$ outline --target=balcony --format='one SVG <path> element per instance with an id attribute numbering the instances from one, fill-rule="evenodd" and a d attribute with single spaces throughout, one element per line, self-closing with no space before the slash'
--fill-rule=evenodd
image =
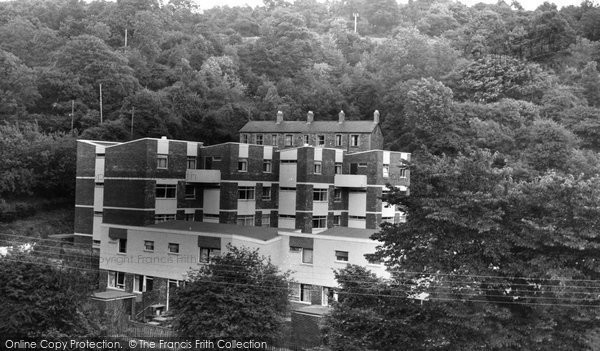
<path id="1" fill-rule="evenodd" d="M 186 182 L 191 183 L 220 183 L 221 179 L 221 170 L 195 169 L 187 169 L 186 172 Z"/>
<path id="2" fill-rule="evenodd" d="M 336 174 L 334 178 L 334 183 L 335 187 L 359 188 L 365 188 L 367 185 L 367 175 L 348 175 Z"/>

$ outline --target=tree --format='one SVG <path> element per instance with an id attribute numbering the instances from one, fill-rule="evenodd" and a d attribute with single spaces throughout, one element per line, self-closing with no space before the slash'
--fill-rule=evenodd
<path id="1" fill-rule="evenodd" d="M 36 87 L 36 77 L 33 71 L 22 63 L 20 59 L 11 53 L 0 49 L 0 117 L 9 116 L 15 116 L 21 113 L 25 112 L 26 108 L 33 106 L 35 101 L 40 97 Z"/>
<path id="2" fill-rule="evenodd" d="M 391 195 L 390 202 L 400 203 L 407 213 L 407 223 L 386 226 L 372 237 L 383 242 L 375 258 L 383 259 L 403 287 L 410 280 L 418 292 L 427 293 L 424 305 L 446 316 L 439 321 L 453 320 L 458 330 L 468 329 L 473 335 L 444 334 L 444 339 L 450 349 L 541 350 L 551 343 L 554 350 L 587 350 L 586 338 L 599 314 L 594 282 L 600 275 L 600 267 L 596 258 L 600 250 L 600 238 L 594 229 L 600 224 L 600 177 L 588 175 L 574 176 L 550 173 L 525 181 L 515 182 L 512 168 L 498 162 L 498 155 L 482 150 L 455 157 L 415 155 L 410 196 L 406 197 L 399 193 Z M 434 321 L 428 329 L 438 330 Z"/>
<path id="3" fill-rule="evenodd" d="M 0 286 L 0 306 L 7 315 L 0 320 L 0 327 L 3 337 L 16 339 L 25 338 L 38 339 L 46 337 L 61 337 L 89 336 L 94 334 L 90 321 L 83 315 L 83 308 L 91 292 L 94 276 L 80 270 L 62 266 L 35 253 L 25 253 L 14 250 L 5 256 L 0 256 L 0 278 L 4 282 Z"/>
<path id="4" fill-rule="evenodd" d="M 550 77 L 539 65 L 530 63 L 506 56 L 484 56 L 459 70 L 457 83 L 454 91 L 459 98 L 479 102 L 492 102 L 507 98 L 537 102 L 541 99 L 543 92 L 549 85 Z"/>
<path id="5" fill-rule="evenodd" d="M 254 251 L 229 245 L 227 252 L 220 256 L 212 257 L 210 263 L 203 266 L 197 271 L 190 272 L 189 278 L 185 285 L 177 290 L 173 297 L 172 303 L 176 319 L 174 327 L 181 336 L 190 337 L 201 335 L 207 339 L 254 339 L 271 343 L 279 338 L 285 314 L 288 308 L 288 285 L 287 274 L 280 273 L 277 267 Z"/>

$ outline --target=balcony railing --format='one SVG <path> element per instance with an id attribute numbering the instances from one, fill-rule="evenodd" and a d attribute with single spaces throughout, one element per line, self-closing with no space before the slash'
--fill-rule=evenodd
<path id="1" fill-rule="evenodd" d="M 221 180 L 221 170 L 193 169 L 188 169 L 186 172 L 186 182 L 193 183 L 219 183 Z"/>
<path id="2" fill-rule="evenodd" d="M 337 174 L 334 178 L 334 183 L 335 187 L 363 188 L 367 186 L 367 175 L 347 175 Z"/>

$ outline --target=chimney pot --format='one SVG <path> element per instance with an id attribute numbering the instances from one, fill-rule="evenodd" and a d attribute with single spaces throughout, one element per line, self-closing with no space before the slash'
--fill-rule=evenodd
<path id="1" fill-rule="evenodd" d="M 283 113 L 282 111 L 278 111 L 277 114 L 276 120 L 276 124 L 279 124 L 283 122 Z"/>
<path id="2" fill-rule="evenodd" d="M 374 123 L 377 124 L 380 122 L 380 114 L 378 110 L 375 110 L 374 113 Z"/>
<path id="3" fill-rule="evenodd" d="M 307 124 L 308 124 L 312 123 L 314 119 L 314 115 L 312 111 L 308 111 L 307 116 Z"/>
<path id="4" fill-rule="evenodd" d="M 167 140 L 167 136 L 163 136 L 162 135 L 161 140 Z"/>
<path id="5" fill-rule="evenodd" d="M 341 110 L 338 115 L 339 117 L 339 123 L 343 123 L 345 120 L 345 114 L 343 110 Z"/>

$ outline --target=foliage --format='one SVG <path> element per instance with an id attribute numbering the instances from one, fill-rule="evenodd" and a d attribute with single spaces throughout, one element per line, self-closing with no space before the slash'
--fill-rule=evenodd
<path id="1" fill-rule="evenodd" d="M 3 161 L 0 167 L 0 195 L 4 198 L 24 196 L 34 194 L 50 197 L 74 197 L 74 188 L 76 148 L 74 137 L 62 133 L 46 134 L 40 131 L 36 125 L 24 124 L 19 126 L 9 125 L 0 126 L 0 157 Z"/>
<path id="2" fill-rule="evenodd" d="M 254 251 L 229 245 L 227 253 L 211 258 L 211 262 L 203 266 L 197 271 L 190 272 L 189 278 L 185 285 L 177 290 L 171 299 L 176 318 L 175 328 L 181 336 L 191 337 L 201 335 L 208 339 L 254 339 L 271 343 L 279 338 L 284 316 L 288 308 L 288 286 L 287 275 L 279 273 L 278 268 Z"/>
<path id="3" fill-rule="evenodd" d="M 94 328 L 98 327 L 86 315 L 84 305 L 91 291 L 92 279 L 85 272 L 61 266 L 54 262 L 34 253 L 24 253 L 14 250 L 7 255 L 0 257 L 0 276 L 4 283 L 0 286 L 1 306 L 6 315 L 0 322 L 0 328 L 3 336 L 13 338 L 42 338 L 52 336 L 90 336 L 95 335 Z"/>

